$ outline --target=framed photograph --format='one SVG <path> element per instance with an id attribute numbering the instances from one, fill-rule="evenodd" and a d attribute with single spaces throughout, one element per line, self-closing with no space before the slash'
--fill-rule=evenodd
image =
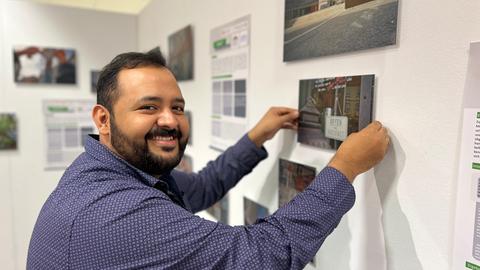
<path id="1" fill-rule="evenodd" d="M 269 215 L 270 215 L 268 208 L 265 207 L 245 197 L 244 198 L 244 224 L 247 225 L 251 225 L 255 223 L 259 218 L 263 218 Z"/>
<path id="2" fill-rule="evenodd" d="M 396 44 L 398 0 L 285 0 L 284 33 L 284 62 L 338 54 L 392 45 Z"/>
<path id="3" fill-rule="evenodd" d="M 372 120 L 373 90 L 374 92 L 374 75 L 364 75 L 362 76 L 355 76 L 324 78 L 303 80 L 299 81 L 299 113 L 300 111 L 298 134 L 297 138 L 298 142 L 325 149 L 337 149 L 350 133 L 358 131 L 367 126 Z"/>
<path id="4" fill-rule="evenodd" d="M 0 113 L 0 150 L 13 150 L 17 149 L 17 119 L 14 113 Z"/>
<path id="5" fill-rule="evenodd" d="M 176 77 L 177 81 L 192 80 L 194 75 L 193 70 L 194 57 L 193 44 L 193 33 L 192 26 L 190 25 L 172 34 L 168 38 L 168 65 L 170 69 Z"/>
<path id="6" fill-rule="evenodd" d="M 315 179 L 316 175 L 316 169 L 313 167 L 297 163 L 283 159 L 279 159 L 279 207 L 281 207 L 287 203 L 294 198 L 297 194 L 301 192 Z"/>
<path id="7" fill-rule="evenodd" d="M 14 81 L 17 83 L 44 84 L 76 84 L 76 55 L 75 50 L 71 49 L 53 48 L 48 48 L 33 46 L 15 46 L 13 50 L 14 68 Z"/>

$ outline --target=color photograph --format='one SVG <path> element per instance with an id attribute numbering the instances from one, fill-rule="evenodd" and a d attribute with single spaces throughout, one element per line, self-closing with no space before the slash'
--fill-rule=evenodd
<path id="1" fill-rule="evenodd" d="M 356 132 L 367 126 L 372 120 L 373 90 L 374 92 L 374 75 L 364 75 L 362 76 L 354 76 L 325 78 L 300 80 L 299 85 L 299 106 L 298 108 L 300 113 L 297 138 L 298 142 L 320 148 L 327 149 L 337 149 L 340 145 L 352 132 Z"/>
<path id="2" fill-rule="evenodd" d="M 172 34 L 168 38 L 168 65 L 170 69 L 176 77 L 177 81 L 192 80 L 193 78 L 193 65 L 194 61 L 193 42 L 193 33 L 192 26 L 190 25 Z"/>
<path id="3" fill-rule="evenodd" d="M 245 197 L 244 198 L 244 224 L 247 225 L 251 225 L 255 223 L 259 218 L 263 218 L 269 215 L 270 215 L 268 208 L 265 207 Z"/>
<path id="4" fill-rule="evenodd" d="M 398 0 L 285 0 L 284 41 L 284 62 L 338 54 L 374 48 L 387 46 L 396 44 Z"/>
<path id="5" fill-rule="evenodd" d="M 18 83 L 43 84 L 76 84 L 76 55 L 75 50 L 71 49 L 47 48 L 32 46 L 24 47 L 20 46 L 16 46 L 13 51 L 14 65 L 14 80 Z"/>
<path id="6" fill-rule="evenodd" d="M 17 149 L 17 120 L 15 114 L 0 113 L 0 150 L 12 150 Z"/>
<path id="7" fill-rule="evenodd" d="M 305 165 L 282 159 L 279 159 L 279 207 L 281 207 L 293 199 L 297 194 L 301 192 L 315 179 L 316 173 L 316 169 L 313 167 Z"/>

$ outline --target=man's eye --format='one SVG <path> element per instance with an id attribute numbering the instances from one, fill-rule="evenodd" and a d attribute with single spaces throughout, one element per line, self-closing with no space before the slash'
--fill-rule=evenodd
<path id="1" fill-rule="evenodd" d="M 180 106 L 175 106 L 174 105 L 173 110 L 179 112 L 184 112 L 184 108 Z"/>
<path id="2" fill-rule="evenodd" d="M 140 107 L 141 110 L 155 110 L 156 108 L 156 107 L 151 105 L 148 105 Z"/>

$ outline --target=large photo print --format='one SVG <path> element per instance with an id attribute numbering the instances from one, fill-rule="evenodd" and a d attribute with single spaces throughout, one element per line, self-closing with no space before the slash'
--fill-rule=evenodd
<path id="1" fill-rule="evenodd" d="M 349 52 L 391 45 L 396 43 L 398 0 L 285 0 L 284 43 L 284 62 Z"/>

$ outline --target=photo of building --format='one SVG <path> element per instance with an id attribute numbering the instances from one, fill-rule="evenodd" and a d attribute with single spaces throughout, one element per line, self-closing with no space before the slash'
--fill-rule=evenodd
<path id="1" fill-rule="evenodd" d="M 293 197 L 304 190 L 314 179 L 316 175 L 316 168 L 308 166 L 283 159 L 279 159 L 279 207 L 281 207 L 293 199 Z"/>
<path id="2" fill-rule="evenodd" d="M 365 75 L 363 76 L 357 76 L 313 79 L 301 80 L 299 83 L 299 107 L 300 114 L 298 134 L 297 138 L 298 142 L 326 149 L 337 149 L 350 133 L 358 131 L 370 123 L 372 119 L 371 115 L 373 98 L 374 75 Z"/>

